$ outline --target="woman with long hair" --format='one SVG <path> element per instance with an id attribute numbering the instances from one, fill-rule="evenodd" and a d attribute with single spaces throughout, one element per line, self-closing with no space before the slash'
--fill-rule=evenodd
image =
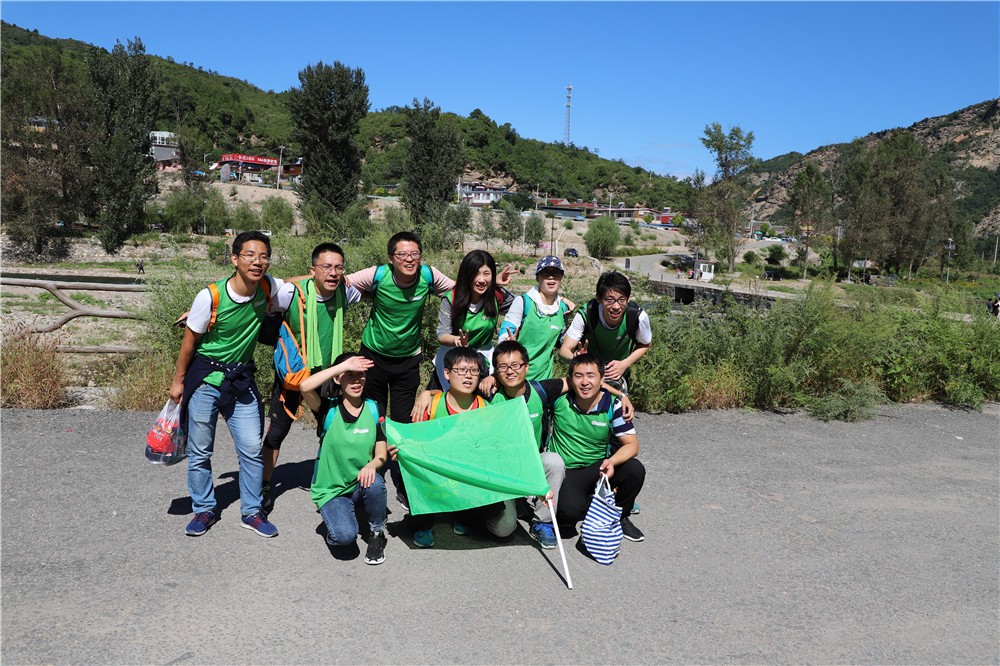
<path id="1" fill-rule="evenodd" d="M 476 349 L 485 361 L 485 375 L 492 371 L 492 355 L 497 327 L 513 300 L 513 294 L 498 285 L 496 263 L 492 255 L 485 250 L 473 250 L 464 257 L 459 268 L 454 289 L 442 298 L 439 314 L 439 324 L 437 332 L 440 345 L 435 361 L 435 373 L 437 387 L 446 392 L 450 386 L 444 375 L 444 355 L 453 347 L 466 346 Z M 504 269 L 503 277 L 507 277 L 508 269 Z"/>

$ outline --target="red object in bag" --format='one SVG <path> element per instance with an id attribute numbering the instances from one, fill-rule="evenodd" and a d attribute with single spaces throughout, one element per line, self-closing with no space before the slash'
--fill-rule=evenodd
<path id="1" fill-rule="evenodd" d="M 180 425 L 180 405 L 169 399 L 147 434 L 145 455 L 149 461 L 155 464 L 162 464 L 169 465 L 178 462 L 186 457 L 186 438 Z"/>

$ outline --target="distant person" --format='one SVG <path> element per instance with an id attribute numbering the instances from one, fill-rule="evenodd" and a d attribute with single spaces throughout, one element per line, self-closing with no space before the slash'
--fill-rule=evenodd
<path id="1" fill-rule="evenodd" d="M 137 270 L 137 273 L 142 274 L 144 274 L 144 262 L 142 258 L 138 258 L 136 261 L 135 265 Z"/>

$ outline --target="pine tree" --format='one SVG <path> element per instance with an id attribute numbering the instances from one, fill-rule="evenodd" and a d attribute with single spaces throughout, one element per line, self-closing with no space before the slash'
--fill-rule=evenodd
<path id="1" fill-rule="evenodd" d="M 464 166 L 464 151 L 458 133 L 453 127 L 442 122 L 439 107 L 433 105 L 426 97 L 422 104 L 414 98 L 412 106 L 406 109 L 407 118 L 406 127 L 409 144 L 404 170 L 402 188 L 402 201 L 418 227 L 440 220 L 443 216 L 443 209 L 454 194 L 458 178 Z"/>

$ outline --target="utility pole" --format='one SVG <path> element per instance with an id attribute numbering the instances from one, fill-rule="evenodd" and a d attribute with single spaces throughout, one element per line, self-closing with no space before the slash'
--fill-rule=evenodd
<path id="1" fill-rule="evenodd" d="M 279 163 L 277 172 L 276 189 L 280 189 L 280 181 L 282 169 L 282 165 L 283 151 L 285 148 L 282 144 L 279 148 Z"/>
<path id="2" fill-rule="evenodd" d="M 955 246 L 954 242 L 952 238 L 948 238 L 946 242 L 945 247 L 948 252 L 947 258 L 946 287 L 950 282 L 950 264 L 951 252 L 954 250 Z"/>

